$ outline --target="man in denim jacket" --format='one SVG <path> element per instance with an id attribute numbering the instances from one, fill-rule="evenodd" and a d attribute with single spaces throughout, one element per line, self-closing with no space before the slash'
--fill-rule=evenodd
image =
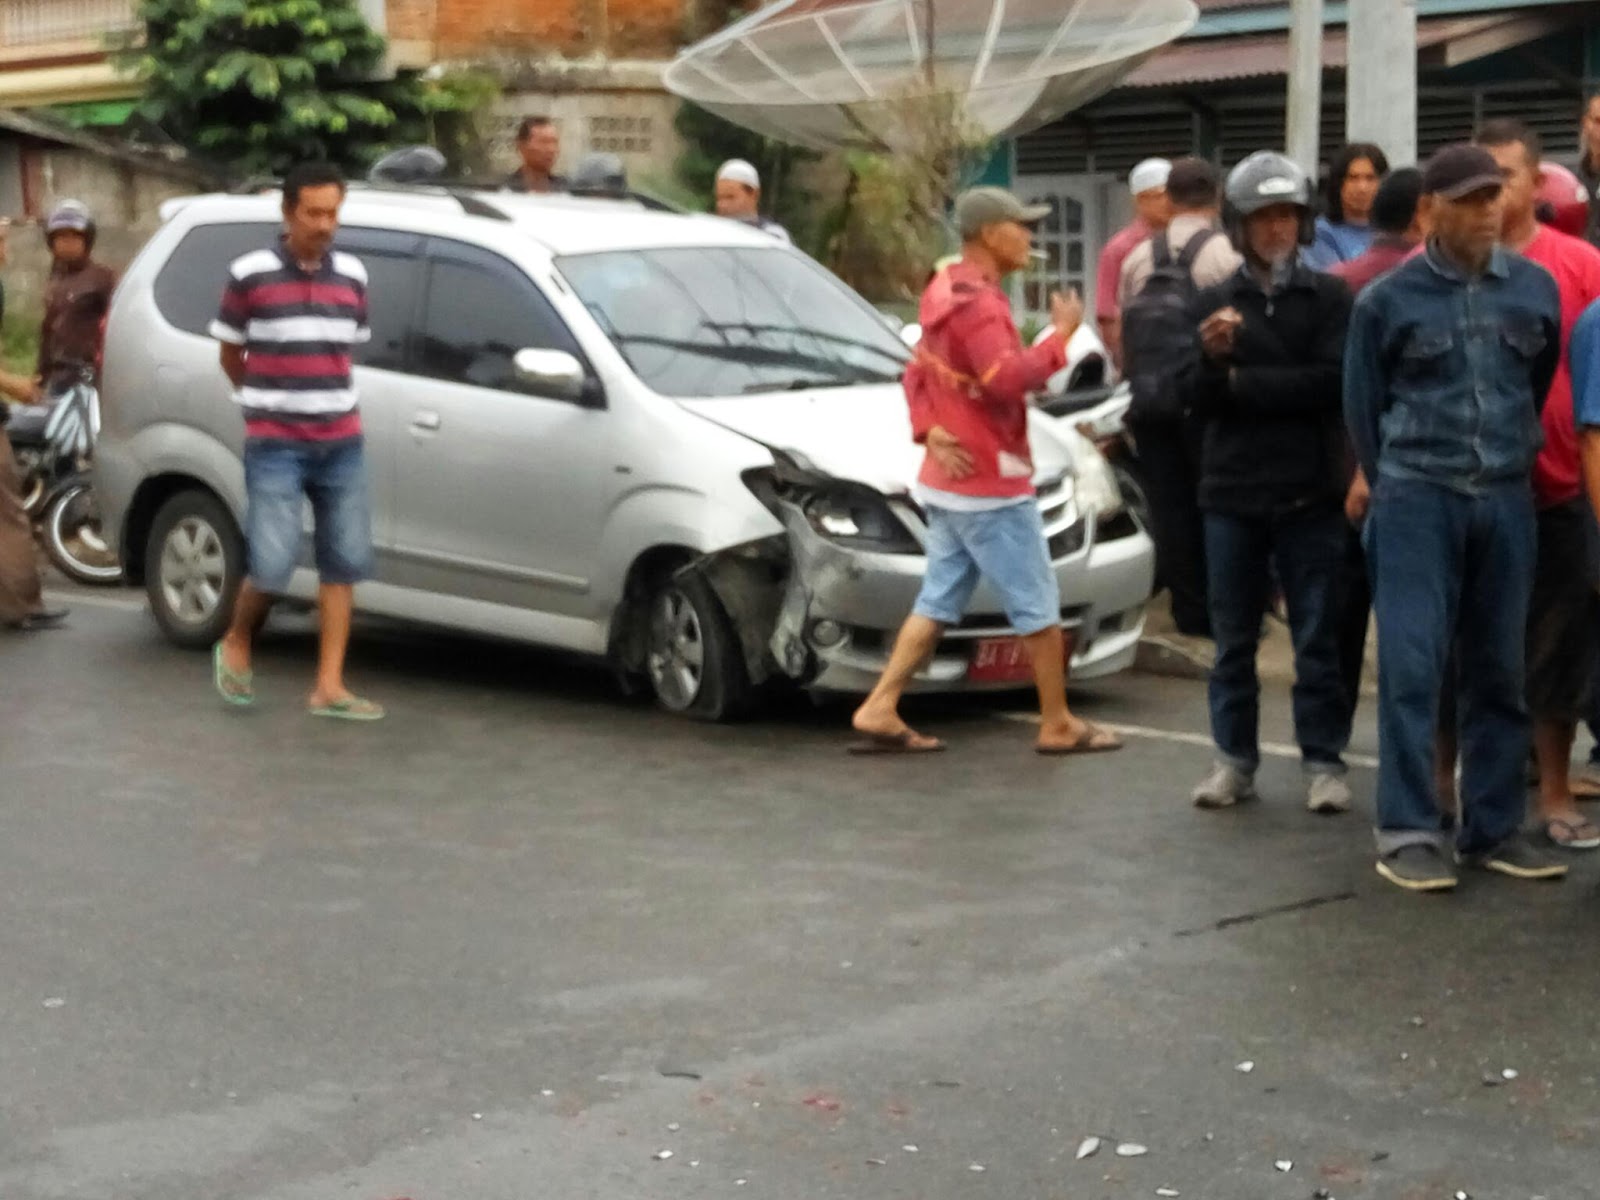
<path id="1" fill-rule="evenodd" d="M 1457 860 L 1520 878 L 1558 878 L 1567 868 L 1521 837 L 1530 728 L 1524 697 L 1524 646 L 1536 540 L 1530 471 L 1543 439 L 1539 414 L 1559 358 L 1559 299 L 1555 282 L 1544 269 L 1499 246 L 1502 176 L 1494 158 L 1478 146 L 1454 145 L 1441 150 L 1425 167 L 1423 189 L 1434 229 L 1426 250 L 1366 289 L 1354 308 L 1345 358 L 1344 406 L 1353 446 L 1374 492 L 1366 531 L 1379 637 L 1378 873 L 1400 887 L 1422 891 L 1452 889 L 1457 881 L 1433 787 L 1433 737 L 1447 655 L 1458 647 L 1463 772 Z"/>

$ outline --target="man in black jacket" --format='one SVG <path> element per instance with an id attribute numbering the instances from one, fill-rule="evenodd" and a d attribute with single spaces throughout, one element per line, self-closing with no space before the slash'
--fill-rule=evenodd
<path id="1" fill-rule="evenodd" d="M 1204 513 L 1210 615 L 1217 651 L 1208 687 L 1216 764 L 1191 796 L 1199 807 L 1219 808 L 1255 798 L 1253 778 L 1259 762 L 1257 650 L 1274 569 L 1285 594 L 1295 654 L 1294 719 L 1308 785 L 1307 807 L 1318 814 L 1344 812 L 1351 801 L 1342 756 L 1349 735 L 1350 713 L 1341 682 L 1338 643 L 1344 546 L 1345 440 L 1341 412 L 1342 355 L 1351 299 L 1343 282 L 1301 265 L 1298 250 L 1312 234 L 1311 187 L 1303 172 L 1282 155 L 1262 151 L 1239 163 L 1226 182 L 1225 224 L 1246 261 L 1233 276 L 1199 294 L 1195 308 L 1203 354 L 1185 380 L 1193 410 L 1205 421 L 1199 502 Z"/>

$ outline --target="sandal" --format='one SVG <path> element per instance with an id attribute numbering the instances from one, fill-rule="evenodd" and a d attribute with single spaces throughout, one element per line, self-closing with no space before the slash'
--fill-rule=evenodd
<path id="1" fill-rule="evenodd" d="M 1035 745 L 1036 753 L 1043 756 L 1060 756 L 1112 752 L 1123 748 L 1123 742 L 1112 732 L 1091 722 L 1083 721 L 1080 733 L 1072 742 L 1058 745 Z"/>
<path id="2" fill-rule="evenodd" d="M 1589 851 L 1600 849 L 1600 828 L 1584 819 L 1549 818 L 1544 823 L 1544 836 L 1554 846 L 1560 849 L 1576 851 Z"/>
<path id="3" fill-rule="evenodd" d="M 220 641 L 215 644 L 213 653 L 214 685 L 218 693 L 227 704 L 244 708 L 253 704 L 255 697 L 253 689 L 253 671 L 237 672 L 226 666 L 223 657 L 223 647 Z"/>
<path id="4" fill-rule="evenodd" d="M 848 754 L 860 756 L 903 754 L 922 754 L 943 752 L 947 746 L 942 740 L 921 735 L 907 727 L 897 733 L 863 733 L 860 739 L 848 747 Z"/>
<path id="5" fill-rule="evenodd" d="M 384 708 L 375 702 L 355 696 L 349 696 L 320 706 L 308 707 L 309 714 L 313 716 L 353 721 L 367 722 L 381 720 L 386 714 Z"/>

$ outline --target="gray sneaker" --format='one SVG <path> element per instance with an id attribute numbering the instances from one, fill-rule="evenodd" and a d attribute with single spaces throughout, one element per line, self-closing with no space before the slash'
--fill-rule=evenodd
<path id="1" fill-rule="evenodd" d="M 1204 780 L 1192 790 L 1191 799 L 1196 806 L 1205 809 L 1219 809 L 1229 807 L 1241 802 L 1255 801 L 1258 797 L 1253 784 L 1253 776 L 1229 764 L 1218 762 Z"/>
<path id="2" fill-rule="evenodd" d="M 1464 865 L 1496 872 L 1519 879 L 1540 880 L 1557 880 L 1567 876 L 1569 869 L 1568 863 L 1550 853 L 1535 846 L 1522 834 L 1518 832 L 1490 850 L 1468 854 L 1458 854 L 1458 861 Z"/>
<path id="3" fill-rule="evenodd" d="M 1414 891 L 1442 891 L 1454 889 L 1458 881 L 1454 867 L 1441 849 L 1430 843 L 1411 843 L 1380 857 L 1376 865 L 1377 874 L 1399 887 Z"/>
<path id="4" fill-rule="evenodd" d="M 1344 776 L 1320 771 L 1310 776 L 1306 807 L 1311 813 L 1322 815 L 1332 815 L 1346 813 L 1351 805 L 1351 793 Z"/>

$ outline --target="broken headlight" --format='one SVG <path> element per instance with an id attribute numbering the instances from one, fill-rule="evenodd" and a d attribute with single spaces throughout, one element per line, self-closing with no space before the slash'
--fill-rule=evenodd
<path id="1" fill-rule="evenodd" d="M 892 510 L 884 496 L 870 489 L 845 485 L 804 490 L 794 499 L 814 531 L 829 540 L 864 550 L 882 553 L 921 554 L 921 548 Z"/>

